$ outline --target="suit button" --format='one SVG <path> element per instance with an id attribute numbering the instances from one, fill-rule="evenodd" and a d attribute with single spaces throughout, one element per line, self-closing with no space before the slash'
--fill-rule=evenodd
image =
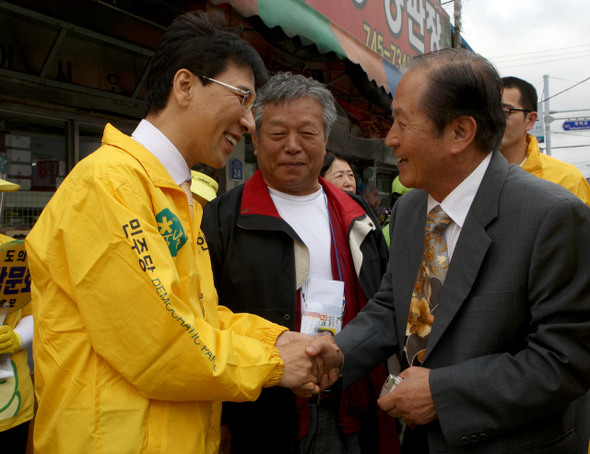
<path id="1" fill-rule="evenodd" d="M 291 317 L 290 314 L 285 314 L 284 316 L 284 320 L 289 321 Z"/>
<path id="2" fill-rule="evenodd" d="M 488 435 L 484 433 L 480 434 L 479 437 L 480 441 L 484 441 L 488 439 Z"/>
<path id="3" fill-rule="evenodd" d="M 469 437 L 465 436 L 463 436 L 460 441 L 461 441 L 461 443 L 465 445 L 470 443 L 471 441 Z"/>
<path id="4" fill-rule="evenodd" d="M 475 443 L 480 441 L 478 436 L 476 435 L 472 435 L 471 437 L 470 435 L 470 440 Z"/>

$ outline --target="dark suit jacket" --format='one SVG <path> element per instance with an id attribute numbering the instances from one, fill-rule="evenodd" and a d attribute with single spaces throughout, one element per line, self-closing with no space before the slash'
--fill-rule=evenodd
<path id="1" fill-rule="evenodd" d="M 431 370 L 430 385 L 439 419 L 427 426 L 430 452 L 525 453 L 587 453 L 590 428 L 590 265 L 590 208 L 562 187 L 538 178 L 507 162 L 499 153 L 495 152 L 467 216 L 453 254 L 439 302 L 423 365 Z M 402 197 L 392 213 L 390 262 L 380 290 L 359 315 L 335 338 L 345 354 L 345 386 L 394 350 L 401 355 L 413 285 L 422 259 L 428 194 L 421 190 L 414 190 Z"/>

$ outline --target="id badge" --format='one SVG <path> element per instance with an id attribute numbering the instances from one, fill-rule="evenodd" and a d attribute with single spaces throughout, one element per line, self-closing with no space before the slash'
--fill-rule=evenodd
<path id="1" fill-rule="evenodd" d="M 319 327 L 319 332 L 328 332 L 334 335 L 338 334 L 342 328 L 342 315 L 324 314 L 320 314 Z"/>
<path id="2" fill-rule="evenodd" d="M 313 279 L 308 279 L 306 287 L 306 297 L 303 302 L 301 332 L 312 335 L 327 333 L 337 334 L 342 328 L 344 283 L 340 281 Z"/>
<path id="3" fill-rule="evenodd" d="M 314 336 L 320 333 L 320 327 L 321 305 L 314 304 L 309 302 L 302 312 L 302 316 L 300 332 L 306 334 Z"/>

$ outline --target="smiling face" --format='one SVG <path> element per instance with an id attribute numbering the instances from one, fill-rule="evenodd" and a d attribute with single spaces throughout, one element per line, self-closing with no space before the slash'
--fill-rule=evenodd
<path id="1" fill-rule="evenodd" d="M 320 188 L 318 177 L 323 164 L 327 140 L 324 133 L 323 112 L 321 104 L 315 99 L 305 97 L 278 104 L 269 103 L 264 106 L 260 128 L 253 137 L 255 152 L 264 179 L 268 186 L 281 192 L 299 196 L 312 194 Z"/>
<path id="2" fill-rule="evenodd" d="M 324 176 L 325 179 L 336 186 L 349 192 L 356 193 L 356 182 L 354 174 L 349 164 L 344 160 L 338 159 L 334 159 L 333 163 L 326 172 Z"/>
<path id="3" fill-rule="evenodd" d="M 241 140 L 244 133 L 252 133 L 254 129 L 254 120 L 251 111 L 244 113 L 242 106 L 242 97 L 237 94 L 230 89 L 214 82 L 203 85 L 203 81 L 197 76 L 193 75 L 196 93 L 191 99 L 188 112 L 190 125 L 187 131 L 189 135 L 189 157 L 187 161 L 190 167 L 199 161 L 217 168 L 224 167 L 228 155 L 232 152 L 235 145 Z M 214 79 L 240 89 L 255 93 L 253 73 L 249 67 L 241 67 L 231 63 L 225 71 L 215 76 Z"/>
<path id="4" fill-rule="evenodd" d="M 444 177 L 445 169 L 450 168 L 450 137 L 452 132 L 449 127 L 440 135 L 436 133 L 434 124 L 419 106 L 420 95 L 423 89 L 428 82 L 424 72 L 412 71 L 403 76 L 397 87 L 392 105 L 394 122 L 386 140 L 386 145 L 394 148 L 394 154 L 398 160 L 399 180 L 406 187 L 424 189 L 439 201 L 447 195 L 440 187 L 440 179 Z"/>

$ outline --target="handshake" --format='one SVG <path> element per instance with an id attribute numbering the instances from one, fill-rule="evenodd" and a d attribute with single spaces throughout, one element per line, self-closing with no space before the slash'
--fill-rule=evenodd
<path id="1" fill-rule="evenodd" d="M 337 381 L 343 360 L 342 352 L 331 335 L 315 337 L 297 332 L 286 331 L 279 336 L 275 344 L 285 365 L 282 377 L 277 386 L 290 388 L 298 396 L 307 398 L 327 388 Z"/>

